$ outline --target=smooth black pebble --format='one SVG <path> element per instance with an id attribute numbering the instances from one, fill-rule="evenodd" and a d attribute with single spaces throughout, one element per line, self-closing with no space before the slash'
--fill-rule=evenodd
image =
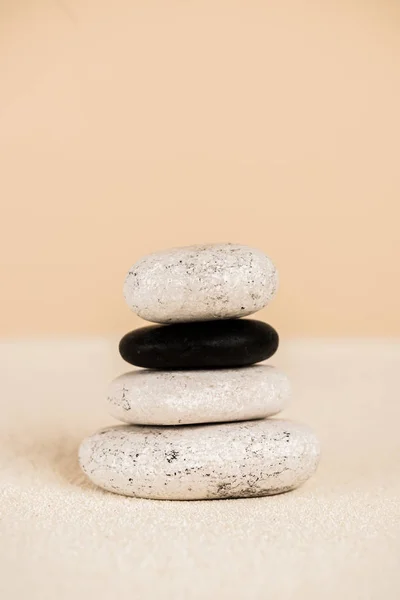
<path id="1" fill-rule="evenodd" d="M 279 344 L 279 337 L 274 328 L 263 322 L 255 320 L 241 319 L 226 320 L 172 324 L 172 325 L 149 326 L 137 329 L 125 335 L 120 341 L 119 350 L 122 358 L 131 364 L 141 367 L 167 370 L 176 369 L 196 369 L 240 367 L 250 365 L 267 359 L 275 353 Z"/>

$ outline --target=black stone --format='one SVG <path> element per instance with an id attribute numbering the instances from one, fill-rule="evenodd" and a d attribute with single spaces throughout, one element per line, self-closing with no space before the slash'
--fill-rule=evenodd
<path id="1" fill-rule="evenodd" d="M 240 367 L 253 364 L 269 358 L 276 352 L 279 344 L 279 335 L 270 325 L 260 321 L 244 319 L 235 319 L 150 326 L 137 329 L 126 334 L 120 341 L 119 350 L 122 358 L 131 364 L 141 367 L 167 370 L 178 369 L 195 369 Z"/>

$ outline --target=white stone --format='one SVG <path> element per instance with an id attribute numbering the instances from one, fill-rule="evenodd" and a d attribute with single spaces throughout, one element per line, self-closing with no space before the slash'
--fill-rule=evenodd
<path id="1" fill-rule="evenodd" d="M 83 470 L 95 484 L 109 491 L 129 496 L 156 499 L 183 500 L 252 497 L 276 494 L 288 491 L 304 483 L 315 471 L 319 457 L 319 444 L 314 434 L 308 427 L 286 420 L 267 419 L 247 422 L 175 427 L 147 427 L 123 425 L 102 430 L 83 441 L 80 448 L 80 463 Z"/>
<path id="2" fill-rule="evenodd" d="M 249 315 L 265 307 L 275 295 L 278 282 L 277 270 L 271 260 L 262 251 L 242 245 L 234 244 L 210 244 L 171 249 L 146 256 L 133 265 L 126 278 L 124 286 L 124 297 L 129 307 L 142 318 L 152 322 L 165 323 L 234 318 Z"/>
<path id="3" fill-rule="evenodd" d="M 262 418 L 274 415 L 284 409 L 290 396 L 290 385 L 287 377 L 275 368 L 267 365 L 257 365 L 245 368 L 186 371 L 170 371 L 140 370 L 129 372 L 117 378 L 110 384 L 107 398 L 109 413 L 118 420 L 128 423 L 147 425 L 173 425 L 244 420 Z"/>

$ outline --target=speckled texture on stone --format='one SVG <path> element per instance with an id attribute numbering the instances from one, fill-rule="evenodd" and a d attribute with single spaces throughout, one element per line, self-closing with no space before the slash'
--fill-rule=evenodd
<path id="1" fill-rule="evenodd" d="M 286 420 L 267 419 L 259 421 L 165 428 L 161 427 L 120 426 L 108 428 L 97 433 L 83 441 L 80 448 L 80 463 L 83 470 L 94 483 L 109 491 L 130 496 L 155 499 L 186 500 L 265 496 L 289 491 L 305 482 L 316 469 L 319 456 L 319 444 L 314 434 L 308 427 Z"/>
<path id="2" fill-rule="evenodd" d="M 209 245 L 198 245 L 157 252 L 144 257 L 134 264 L 129 271 L 124 284 L 124 297 L 129 307 L 142 318 L 152 322 L 165 323 L 233 318 L 249 315 L 266 306 L 275 295 L 278 282 L 277 270 L 271 260 L 262 251 L 238 244 L 211 244 Z"/>
<path id="3" fill-rule="evenodd" d="M 167 371 L 139 370 L 126 373 L 115 379 L 109 386 L 107 400 L 109 413 L 118 420 L 128 423 L 147 425 L 173 425 L 244 420 L 262 418 L 275 415 L 286 407 L 290 396 L 290 385 L 287 376 L 273 367 L 265 365 L 258 365 L 245 368 L 191 371 Z"/>

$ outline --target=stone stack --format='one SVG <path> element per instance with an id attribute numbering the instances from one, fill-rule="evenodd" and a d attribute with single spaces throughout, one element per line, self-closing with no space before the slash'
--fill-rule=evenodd
<path id="1" fill-rule="evenodd" d="M 278 281 L 276 268 L 265 254 L 250 247 L 232 244 L 217 244 L 180 248 L 152 254 L 138 261 L 128 273 L 124 288 L 125 299 L 132 310 L 143 319 L 160 324 L 137 329 L 123 336 L 119 347 L 121 355 L 128 363 L 143 368 L 123 374 L 111 383 L 108 396 L 110 414 L 127 425 L 107 428 L 84 440 L 80 449 L 80 462 L 83 470 L 94 483 L 107 490 L 129 496 L 158 499 L 208 499 L 264 496 L 291 490 L 306 481 L 316 469 L 319 456 L 319 443 L 309 427 L 286 420 L 268 419 L 285 408 L 290 395 L 290 387 L 287 377 L 272 366 L 255 364 L 271 357 L 278 349 L 279 336 L 271 326 L 258 320 L 242 319 L 266 306 L 275 295 Z"/>

